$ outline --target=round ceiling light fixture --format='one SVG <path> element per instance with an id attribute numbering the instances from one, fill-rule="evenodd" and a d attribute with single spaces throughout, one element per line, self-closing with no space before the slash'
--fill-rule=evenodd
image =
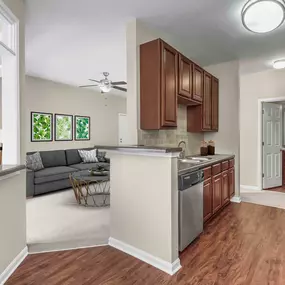
<path id="1" fill-rule="evenodd" d="M 242 10 L 242 22 L 245 28 L 252 32 L 257 33 L 266 33 L 274 30 L 281 26 L 285 19 L 285 0 L 249 0 L 244 6 Z"/>
<path id="2" fill-rule="evenodd" d="M 284 69 L 285 67 L 285 59 L 281 59 L 283 60 L 278 60 L 273 63 L 273 68 L 278 69 Z"/>

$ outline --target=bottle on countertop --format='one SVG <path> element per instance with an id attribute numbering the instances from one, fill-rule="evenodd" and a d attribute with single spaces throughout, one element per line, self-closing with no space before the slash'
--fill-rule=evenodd
<path id="1" fill-rule="evenodd" d="M 207 156 L 208 154 L 208 145 L 206 141 L 202 141 L 201 143 L 200 150 L 200 155 L 203 156 Z"/>
<path id="2" fill-rule="evenodd" d="M 208 155 L 215 155 L 215 142 L 212 140 L 211 139 L 208 143 Z"/>

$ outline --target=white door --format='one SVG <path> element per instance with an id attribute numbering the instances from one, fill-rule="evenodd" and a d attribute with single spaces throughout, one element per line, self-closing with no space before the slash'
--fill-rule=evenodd
<path id="1" fill-rule="evenodd" d="M 271 188 L 278 187 L 282 185 L 282 179 L 281 152 L 280 150 L 282 142 L 282 106 L 278 104 L 268 103 L 263 103 L 263 188 L 266 189 Z"/>
<path id="2" fill-rule="evenodd" d="M 127 115 L 125 114 L 120 113 L 119 116 L 118 120 L 119 124 L 119 135 L 118 144 L 121 145 L 126 145 L 128 142 L 128 126 Z"/>

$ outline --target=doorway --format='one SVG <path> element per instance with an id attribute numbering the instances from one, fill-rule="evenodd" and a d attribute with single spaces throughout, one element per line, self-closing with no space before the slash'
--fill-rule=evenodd
<path id="1" fill-rule="evenodd" d="M 118 145 L 120 146 L 127 145 L 128 143 L 128 124 L 127 115 L 122 113 L 119 113 L 118 116 L 118 125 L 119 123 L 118 130 Z"/>
<path id="2" fill-rule="evenodd" d="M 265 190 L 276 191 L 285 193 L 285 183 L 283 182 L 285 177 L 285 164 L 282 162 L 285 162 L 285 148 L 282 147 L 285 145 L 285 101 L 278 101 L 276 102 L 263 102 L 262 105 L 262 189 Z"/>

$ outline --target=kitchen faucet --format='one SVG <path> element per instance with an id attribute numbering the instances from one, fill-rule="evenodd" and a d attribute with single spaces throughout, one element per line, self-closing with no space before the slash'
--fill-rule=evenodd
<path id="1" fill-rule="evenodd" d="M 179 148 L 183 143 L 184 145 L 184 150 L 182 147 L 182 150 L 179 155 L 179 158 L 184 159 L 185 158 L 185 154 L 186 142 L 184 141 L 180 141 L 178 145 Z"/>

